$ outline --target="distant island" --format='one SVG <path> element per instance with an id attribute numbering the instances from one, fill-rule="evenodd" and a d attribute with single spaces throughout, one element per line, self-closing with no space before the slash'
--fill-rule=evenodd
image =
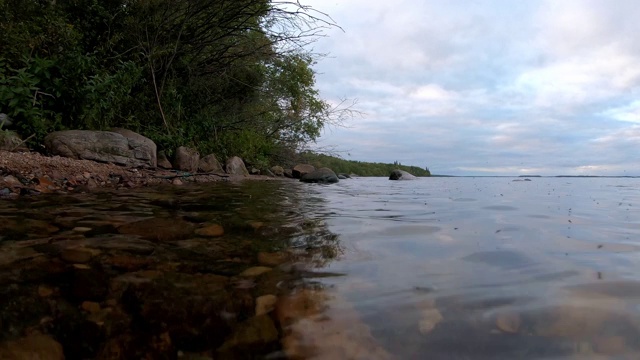
<path id="1" fill-rule="evenodd" d="M 428 167 L 422 168 L 417 166 L 407 165 L 403 165 L 398 162 L 390 163 L 376 163 L 342 159 L 334 156 L 307 151 L 300 154 L 300 162 L 311 164 L 317 168 L 328 167 L 337 173 L 354 174 L 360 176 L 388 176 L 393 170 L 398 169 L 406 171 L 418 177 L 427 177 L 432 175 Z"/>

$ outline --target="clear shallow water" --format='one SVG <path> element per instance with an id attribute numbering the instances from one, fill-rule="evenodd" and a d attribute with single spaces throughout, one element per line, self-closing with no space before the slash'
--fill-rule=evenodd
<path id="1" fill-rule="evenodd" d="M 488 359 L 523 358 L 604 357 L 637 358 L 640 352 L 640 181 L 635 179 L 535 178 L 530 181 L 515 181 L 511 178 L 431 178 L 405 182 L 360 178 L 316 189 L 327 202 L 329 229 L 339 235 L 345 251 L 339 261 L 330 264 L 331 271 L 346 273 L 346 277 L 330 279 L 331 290 L 354 305 L 374 336 L 387 351 L 399 358 Z"/>
<path id="2" fill-rule="evenodd" d="M 286 354 L 307 358 L 334 359 L 529 359 L 640 358 L 640 179 L 593 178 L 532 178 L 532 182 L 509 178 L 425 178 L 414 181 L 392 181 L 382 178 L 356 178 L 327 186 L 289 182 L 250 182 L 238 185 L 221 184 L 160 188 L 87 195 L 43 196 L 0 203 L 0 282 L 5 308 L 26 301 L 42 286 L 61 289 L 54 296 L 57 302 L 67 301 L 78 307 L 83 299 L 64 289 L 73 287 L 75 269 L 62 266 L 57 254 L 66 246 L 80 246 L 99 250 L 88 264 L 113 282 L 139 270 L 168 274 L 179 273 L 221 275 L 231 299 L 277 294 L 282 304 L 275 319 Z M 156 217 L 200 228 L 211 222 L 223 225 L 225 235 L 211 240 L 187 232 L 183 238 L 129 244 L 139 236 L 121 231 L 123 224 Z M 266 250 L 292 253 L 292 263 L 307 273 L 291 276 L 290 263 L 274 268 L 270 275 L 244 281 L 239 272 L 256 265 L 256 255 Z M 17 313 L 1 310 L 3 337 L 10 338 L 22 330 L 14 320 L 26 312 L 19 308 Z M 114 258 L 138 246 L 148 247 L 151 254 L 134 252 L 126 267 L 114 265 Z M 172 351 L 202 351 L 206 346 L 182 345 L 174 341 Z M 117 310 L 120 305 L 107 305 L 116 294 L 100 294 L 96 301 Z M 29 314 L 36 323 L 49 315 L 46 305 L 41 313 Z M 84 358 L 98 355 L 102 346 L 96 342 Z M 251 316 L 251 300 L 246 315 L 239 314 L 232 325 Z M 42 272 L 42 268 L 61 268 L 55 276 Z M 112 254 L 110 241 L 121 245 Z M 54 332 L 57 340 L 68 335 Z M 273 347 L 263 349 L 273 355 Z"/>

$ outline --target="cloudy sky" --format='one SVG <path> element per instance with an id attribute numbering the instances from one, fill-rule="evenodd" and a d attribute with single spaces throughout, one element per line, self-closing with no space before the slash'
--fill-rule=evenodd
<path id="1" fill-rule="evenodd" d="M 341 98 L 358 99 L 357 109 L 365 114 L 347 121 L 348 128 L 328 128 L 319 141 L 320 147 L 335 146 L 346 159 L 428 166 L 433 173 L 459 175 L 582 174 L 605 175 L 640 175 L 640 3 L 636 0 L 557 0 L 539 1 L 485 0 L 305 0 L 302 2 L 329 14 L 345 30 L 334 29 L 315 44 L 315 51 L 330 54 L 317 64 L 317 85 L 325 99 L 335 103 Z"/>

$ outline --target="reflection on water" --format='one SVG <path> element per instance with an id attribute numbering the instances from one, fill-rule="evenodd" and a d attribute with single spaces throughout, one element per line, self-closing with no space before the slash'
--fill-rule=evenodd
<path id="1" fill-rule="evenodd" d="M 406 182 L 359 178 L 328 186 L 285 182 L 251 183 L 240 185 L 221 184 L 90 195 L 27 198 L 0 204 L 0 296 L 0 340 L 13 346 L 30 334 L 43 333 L 61 343 L 68 358 L 156 358 L 161 354 L 233 359 L 267 355 L 271 358 L 358 359 L 561 359 L 640 358 L 640 182 L 636 179 L 583 179 L 537 178 L 527 182 L 504 178 L 432 178 Z"/>
<path id="2" fill-rule="evenodd" d="M 390 183 L 381 179 L 356 179 L 322 191 L 330 207 L 337 209 L 328 222 L 331 230 L 339 234 L 346 251 L 339 261 L 330 264 L 331 269 L 348 275 L 327 281 L 332 291 L 352 303 L 378 343 L 396 358 L 434 359 L 579 358 L 640 358 L 640 310 L 638 306 L 640 226 L 640 182 L 636 179 L 570 179 L 542 178 L 527 182 L 513 182 L 507 178 L 430 178 L 411 183 Z M 380 203 L 387 214 L 383 217 L 368 209 L 380 208 Z"/>

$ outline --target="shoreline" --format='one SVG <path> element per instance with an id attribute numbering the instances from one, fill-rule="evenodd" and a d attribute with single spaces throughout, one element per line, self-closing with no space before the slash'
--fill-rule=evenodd
<path id="1" fill-rule="evenodd" d="M 102 163 L 90 160 L 80 160 L 57 156 L 46 156 L 36 152 L 10 152 L 0 150 L 0 198 L 15 198 L 25 195 L 37 195 L 45 193 L 60 193 L 64 194 L 93 192 L 100 189 L 138 188 L 171 184 L 178 186 L 188 183 L 259 181 L 285 180 L 285 177 L 271 177 L 264 175 L 232 175 L 224 173 L 197 173 L 193 174 L 178 170 L 152 169 L 129 167 L 108 163 Z"/>

